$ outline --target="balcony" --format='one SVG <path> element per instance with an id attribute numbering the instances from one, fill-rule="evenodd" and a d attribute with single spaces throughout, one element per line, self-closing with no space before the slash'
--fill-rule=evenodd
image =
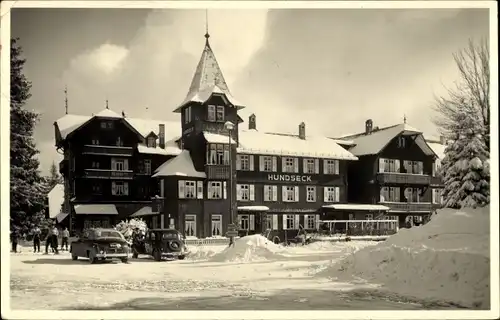
<path id="1" fill-rule="evenodd" d="M 431 211 L 433 207 L 431 203 L 417 202 L 380 202 L 380 204 L 386 206 L 390 208 L 390 212 L 398 211 L 399 212 L 431 212 Z"/>
<path id="2" fill-rule="evenodd" d="M 431 186 L 436 186 L 443 187 L 444 185 L 443 178 L 440 176 L 432 176 L 431 179 Z"/>
<path id="3" fill-rule="evenodd" d="M 119 171 L 107 169 L 85 169 L 85 173 L 84 177 L 88 178 L 101 179 L 118 179 L 122 180 L 127 179 L 133 179 L 134 175 L 134 172 L 130 170 L 126 171 Z"/>
<path id="4" fill-rule="evenodd" d="M 380 171 L 377 175 L 377 181 L 382 184 L 394 184 L 417 185 L 429 185 L 431 182 L 431 175 L 412 174 L 402 173 L 386 172 L 380 173 Z"/>
<path id="5" fill-rule="evenodd" d="M 207 178 L 210 180 L 228 180 L 230 176 L 230 170 L 229 165 L 206 165 L 206 170 Z"/>
<path id="6" fill-rule="evenodd" d="M 83 149 L 82 154 L 97 155 L 120 156 L 131 157 L 133 154 L 133 148 L 131 147 L 108 146 L 103 145 L 84 145 Z"/>

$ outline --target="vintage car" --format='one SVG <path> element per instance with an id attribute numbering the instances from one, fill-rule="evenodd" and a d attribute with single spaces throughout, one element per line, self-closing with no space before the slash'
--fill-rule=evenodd
<path id="1" fill-rule="evenodd" d="M 92 228 L 84 231 L 82 235 L 77 240 L 72 242 L 70 246 L 71 259 L 76 260 L 80 257 L 88 258 L 91 264 L 95 263 L 100 260 L 118 259 L 125 263 L 128 259 L 130 251 L 129 245 L 123 236 L 119 231 L 112 229 L 96 228 Z"/>
<path id="2" fill-rule="evenodd" d="M 189 252 L 183 240 L 183 236 L 179 231 L 172 229 L 149 229 L 142 240 L 134 240 L 132 247 L 132 258 L 138 258 L 139 254 L 142 254 L 152 256 L 156 261 L 160 261 L 164 258 L 172 260 L 171 259 L 177 258 L 181 260 L 185 258 L 185 256 L 189 254 Z"/>

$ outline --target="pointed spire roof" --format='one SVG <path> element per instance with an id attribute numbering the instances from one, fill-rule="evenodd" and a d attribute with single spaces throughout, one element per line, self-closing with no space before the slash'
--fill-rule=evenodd
<path id="1" fill-rule="evenodd" d="M 214 93 L 224 94 L 231 104 L 235 105 L 239 109 L 243 108 L 243 105 L 236 100 L 231 94 L 222 72 L 209 42 L 209 35 L 208 30 L 204 36 L 206 40 L 204 48 L 201 57 L 197 66 L 188 92 L 184 100 L 179 107 L 174 110 L 174 112 L 180 112 L 182 107 L 189 102 L 199 102 L 204 103 Z"/>

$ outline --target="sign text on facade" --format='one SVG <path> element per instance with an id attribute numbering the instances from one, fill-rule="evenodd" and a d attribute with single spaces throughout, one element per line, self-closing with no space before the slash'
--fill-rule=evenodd
<path id="1" fill-rule="evenodd" d="M 300 182 L 311 182 L 311 176 L 305 175 L 294 175 L 272 174 L 268 174 L 268 180 L 271 181 L 281 181 Z"/>

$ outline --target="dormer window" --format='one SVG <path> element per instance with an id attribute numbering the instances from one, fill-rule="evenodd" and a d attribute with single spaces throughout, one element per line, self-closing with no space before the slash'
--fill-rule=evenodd
<path id="1" fill-rule="evenodd" d="M 188 107 L 184 109 L 184 123 L 187 124 L 191 122 L 191 107 Z"/>
<path id="2" fill-rule="evenodd" d="M 398 145 L 397 143 L 398 148 L 405 148 L 406 144 L 406 140 L 404 136 L 399 136 L 398 139 Z"/>
<path id="3" fill-rule="evenodd" d="M 119 147 L 123 146 L 123 142 L 121 138 L 119 136 L 116 141 L 116 146 L 120 146 Z"/>
<path id="4" fill-rule="evenodd" d="M 216 109 L 216 121 L 224 121 L 225 115 L 224 110 L 224 106 L 217 106 Z"/>
<path id="5" fill-rule="evenodd" d="M 156 146 L 156 138 L 153 136 L 149 136 L 147 139 L 147 147 L 155 148 Z"/>
<path id="6" fill-rule="evenodd" d="M 92 141 L 92 145 L 99 145 L 100 143 L 99 144 L 99 139 L 97 138 L 93 138 Z"/>
<path id="7" fill-rule="evenodd" d="M 207 120 L 210 121 L 215 121 L 216 119 L 216 107 L 213 105 L 209 105 L 208 107 Z"/>

